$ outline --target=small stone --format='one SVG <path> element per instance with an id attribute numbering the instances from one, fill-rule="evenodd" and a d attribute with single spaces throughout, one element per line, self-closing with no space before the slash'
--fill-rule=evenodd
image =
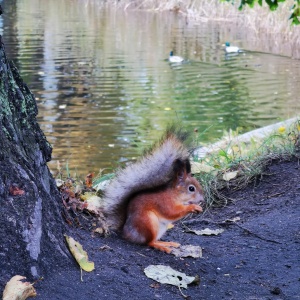
<path id="1" fill-rule="evenodd" d="M 280 295 L 281 293 L 281 289 L 277 287 L 274 287 L 270 292 L 275 295 Z"/>

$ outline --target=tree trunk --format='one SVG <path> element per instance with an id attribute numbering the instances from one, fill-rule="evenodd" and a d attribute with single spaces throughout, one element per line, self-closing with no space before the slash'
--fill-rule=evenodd
<path id="1" fill-rule="evenodd" d="M 70 261 L 68 252 L 65 245 L 63 235 L 65 227 L 61 214 L 59 193 L 46 163 L 51 159 L 52 148 L 46 139 L 36 120 L 36 116 L 38 112 L 35 99 L 28 87 L 22 80 L 14 64 L 7 59 L 1 35 L 0 38 L 0 145 L 0 265 L 0 288 L 12 276 L 18 274 L 31 278 L 45 275 L 48 270 Z"/>

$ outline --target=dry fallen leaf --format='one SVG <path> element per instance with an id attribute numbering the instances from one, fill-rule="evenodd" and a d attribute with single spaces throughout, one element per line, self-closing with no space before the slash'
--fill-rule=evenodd
<path id="1" fill-rule="evenodd" d="M 196 234 L 199 235 L 218 235 L 224 231 L 223 229 L 214 229 L 214 230 L 212 229 L 206 228 L 202 230 L 190 230 L 188 231 Z"/>
<path id="2" fill-rule="evenodd" d="M 151 286 L 149 287 L 156 289 L 160 288 L 160 284 L 158 283 L 153 283 L 149 285 Z"/>
<path id="3" fill-rule="evenodd" d="M 60 179 L 55 179 L 57 188 L 60 188 L 64 185 L 64 181 Z"/>
<path id="4" fill-rule="evenodd" d="M 10 185 L 9 192 L 12 196 L 22 195 L 26 192 L 15 185 L 12 185 L 11 187 Z"/>
<path id="5" fill-rule="evenodd" d="M 240 217 L 235 217 L 232 219 L 226 219 L 225 222 L 230 222 L 237 223 L 235 222 L 240 221 Z"/>
<path id="6" fill-rule="evenodd" d="M 98 234 L 102 235 L 106 232 L 105 231 L 103 228 L 99 227 L 97 227 L 97 228 L 93 230 L 93 232 Z"/>
<path id="7" fill-rule="evenodd" d="M 94 175 L 94 173 L 91 173 L 87 175 L 85 181 L 85 183 L 88 188 L 91 188 L 92 187 L 92 183 Z"/>
<path id="8" fill-rule="evenodd" d="M 223 178 L 225 181 L 229 181 L 237 176 L 238 172 L 239 171 L 233 171 L 231 172 L 227 172 L 223 174 Z"/>
<path id="9" fill-rule="evenodd" d="M 88 210 L 92 213 L 98 214 L 101 207 L 101 198 L 95 195 L 93 195 L 91 196 L 86 198 L 87 207 L 85 208 Z"/>
<path id="10" fill-rule="evenodd" d="M 10 279 L 7 283 L 4 290 L 3 295 L 3 300 L 24 300 L 28 298 L 29 297 L 33 297 L 37 296 L 36 291 L 31 283 L 20 281 L 27 278 L 26 277 L 18 275 L 16 275 Z"/>
<path id="11" fill-rule="evenodd" d="M 70 251 L 82 269 L 88 272 L 90 272 L 94 270 L 94 262 L 90 262 L 88 259 L 88 256 L 86 251 L 84 251 L 81 244 L 73 239 L 73 238 L 66 235 L 65 236 Z"/>
<path id="12" fill-rule="evenodd" d="M 173 248 L 171 253 L 177 257 L 190 257 L 197 258 L 202 257 L 202 249 L 200 246 L 188 245 L 182 245 L 178 248 Z"/>
<path id="13" fill-rule="evenodd" d="M 98 249 L 103 251 L 107 250 L 112 251 L 113 249 L 107 245 L 103 245 L 105 246 L 102 246 Z"/>
<path id="14" fill-rule="evenodd" d="M 152 279 L 163 284 L 168 284 L 177 286 L 180 288 L 187 288 L 187 285 L 197 280 L 197 277 L 189 276 L 181 272 L 179 272 L 175 270 L 168 266 L 160 265 L 150 265 L 144 269 L 144 272 L 147 277 Z"/>
<path id="15" fill-rule="evenodd" d="M 82 194 L 83 186 L 84 185 L 79 184 L 78 183 L 75 187 L 74 191 L 75 195 L 79 195 Z"/>

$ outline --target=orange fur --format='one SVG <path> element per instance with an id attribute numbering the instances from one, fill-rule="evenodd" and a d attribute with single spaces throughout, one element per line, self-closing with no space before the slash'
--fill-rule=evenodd
<path id="1" fill-rule="evenodd" d="M 191 176 L 191 166 L 189 158 L 191 150 L 187 146 L 188 135 L 179 128 L 175 126 L 170 126 L 166 131 L 162 138 L 156 143 L 140 158 L 136 162 L 128 164 L 125 168 L 118 170 L 115 177 L 107 187 L 104 193 L 103 201 L 104 205 L 103 209 L 106 216 L 108 226 L 114 230 L 122 230 L 124 238 L 134 243 L 145 244 L 165 252 L 171 252 L 171 247 L 178 247 L 179 243 L 159 241 L 171 222 L 178 220 L 191 213 L 198 213 L 203 211 L 199 203 L 203 201 L 203 192 L 201 187 L 197 180 Z"/>
<path id="2" fill-rule="evenodd" d="M 177 247 L 181 245 L 173 242 L 164 242 L 158 241 L 167 229 L 169 223 L 180 219 L 191 213 L 197 213 L 202 212 L 202 208 L 197 203 L 203 201 L 203 193 L 200 185 L 194 178 L 189 175 L 185 174 L 183 178 L 179 177 L 175 179 L 175 184 L 162 188 L 138 194 L 130 200 L 127 210 L 127 217 L 123 229 L 123 235 L 125 239 L 135 243 L 146 244 L 159 250 L 169 253 L 171 252 L 171 247 Z M 191 194 L 188 190 L 190 186 L 195 186 L 195 192 Z"/>

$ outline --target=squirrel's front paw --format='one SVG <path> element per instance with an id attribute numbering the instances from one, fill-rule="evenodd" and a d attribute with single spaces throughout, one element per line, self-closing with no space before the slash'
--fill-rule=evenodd
<path id="1" fill-rule="evenodd" d="M 192 205 L 192 212 L 197 213 L 199 213 L 203 211 L 202 207 L 196 204 L 192 204 L 191 207 Z"/>

